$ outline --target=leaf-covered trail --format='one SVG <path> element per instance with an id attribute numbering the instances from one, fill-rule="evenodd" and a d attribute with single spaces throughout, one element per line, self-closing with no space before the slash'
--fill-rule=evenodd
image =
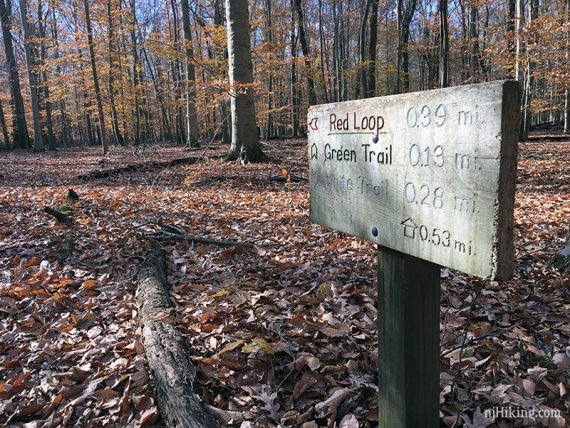
<path id="1" fill-rule="evenodd" d="M 280 165 L 229 165 L 218 158 L 225 148 L 197 150 L 208 158 L 194 165 L 145 170 L 92 181 L 77 180 L 79 174 L 147 160 L 163 160 L 189 156 L 183 149 L 160 147 L 147 157 L 135 157 L 125 149 L 116 149 L 102 162 L 96 148 L 66 150 L 56 154 L 4 153 L 0 165 L 0 341 L 0 423 L 17 426 L 106 425 L 122 426 L 159 423 L 144 363 L 133 296 L 137 267 L 151 244 L 143 235 L 154 232 L 162 224 L 175 224 L 193 235 L 255 243 L 255 250 L 180 243 L 165 244 L 169 257 L 169 279 L 177 310 L 164 316 L 164 321 L 176 323 L 193 347 L 203 398 L 217 410 L 217 416 L 229 424 L 248 426 L 326 426 L 343 421 L 344 426 L 375 425 L 377 419 L 375 249 L 371 244 L 308 223 L 308 182 L 287 181 Z M 542 141 L 522 143 L 516 218 L 518 271 L 515 280 L 502 283 L 485 282 L 444 269 L 442 285 L 442 414 L 447 425 L 473 421 L 473 410 L 493 407 L 499 401 L 519 407 L 544 405 L 568 413 L 569 324 L 568 281 L 546 265 L 563 240 L 570 208 L 570 148 L 567 142 Z M 272 141 L 264 149 L 297 176 L 308 176 L 304 140 Z M 58 206 L 72 187 L 81 197 L 73 209 L 73 225 L 59 225 L 42 211 L 43 205 Z M 58 262 L 61 243 L 70 229 L 76 241 L 71 257 L 64 263 Z"/>

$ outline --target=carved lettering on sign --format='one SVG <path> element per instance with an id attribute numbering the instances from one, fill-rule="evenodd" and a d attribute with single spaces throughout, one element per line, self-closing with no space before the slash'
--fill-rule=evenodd
<path id="1" fill-rule="evenodd" d="M 483 84 L 310 107 L 309 116 L 309 150 L 312 221 L 436 263 L 481 276 L 507 277 L 512 270 L 512 237 L 500 230 L 512 231 L 518 111 L 518 84 L 513 82 L 492 82 Z"/>

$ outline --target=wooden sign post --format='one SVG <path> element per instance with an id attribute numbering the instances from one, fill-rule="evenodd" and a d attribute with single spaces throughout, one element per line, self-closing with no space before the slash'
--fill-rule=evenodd
<path id="1" fill-rule="evenodd" d="M 384 428 L 439 427 L 439 310 L 440 266 L 447 266 L 476 276 L 508 279 L 513 273 L 514 246 L 512 236 L 517 147 L 520 111 L 520 88 L 518 82 L 501 81 L 452 88 L 315 106 L 311 107 L 308 114 L 311 203 L 311 221 L 379 244 L 378 269 L 380 426 Z"/>

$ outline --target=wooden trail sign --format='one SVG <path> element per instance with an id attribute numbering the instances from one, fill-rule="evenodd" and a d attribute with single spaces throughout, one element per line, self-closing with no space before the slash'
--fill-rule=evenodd
<path id="1" fill-rule="evenodd" d="M 379 245 L 478 276 L 504 278 L 512 275 L 514 250 L 512 238 L 519 94 L 518 83 L 506 81 L 488 83 L 310 107 L 308 117 L 311 196 L 311 221 L 375 242 Z"/>
<path id="2" fill-rule="evenodd" d="M 440 266 L 446 266 L 478 276 L 508 279 L 514 270 L 513 213 L 520 112 L 520 87 L 517 81 L 496 82 L 310 107 L 308 116 L 311 204 L 311 221 L 379 244 L 378 259 L 379 357 L 380 428 L 439 428 L 439 320 Z"/>

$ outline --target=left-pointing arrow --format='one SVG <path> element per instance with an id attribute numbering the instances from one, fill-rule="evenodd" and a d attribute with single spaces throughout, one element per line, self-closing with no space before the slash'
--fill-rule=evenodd
<path id="1" fill-rule="evenodd" d="M 318 119 L 319 118 L 315 117 L 308 123 L 310 130 L 318 130 Z"/>

